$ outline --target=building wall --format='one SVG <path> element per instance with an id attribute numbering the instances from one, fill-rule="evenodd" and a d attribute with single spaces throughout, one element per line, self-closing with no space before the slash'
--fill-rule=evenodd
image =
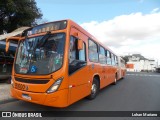
<path id="1" fill-rule="evenodd" d="M 142 56 L 138 57 L 134 56 L 130 56 L 129 59 L 129 61 L 127 63 L 126 68 L 127 66 L 127 71 L 135 72 L 146 71 L 155 71 L 156 64 L 155 60 L 151 60 L 147 59 Z M 131 65 L 133 66 L 135 67 L 131 67 Z"/>

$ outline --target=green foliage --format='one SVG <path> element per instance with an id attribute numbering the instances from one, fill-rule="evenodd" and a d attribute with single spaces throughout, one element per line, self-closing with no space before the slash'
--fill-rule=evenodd
<path id="1" fill-rule="evenodd" d="M 129 57 L 128 59 L 129 56 L 121 56 L 125 61 L 125 63 L 126 65 L 129 60 Z"/>
<path id="2" fill-rule="evenodd" d="M 36 21 L 37 19 L 41 19 L 42 15 L 42 14 L 39 8 L 37 8 L 35 0 L 0 0 L 0 34 L 2 34 L 4 29 L 5 30 L 8 32 L 10 32 L 14 30 L 19 27 L 24 26 L 29 26 L 36 25 Z"/>

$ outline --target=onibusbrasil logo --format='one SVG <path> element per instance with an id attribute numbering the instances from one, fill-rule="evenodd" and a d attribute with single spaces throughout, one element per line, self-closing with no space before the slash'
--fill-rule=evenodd
<path id="1" fill-rule="evenodd" d="M 39 112 L 2 112 L 2 117 L 42 117 L 42 114 Z"/>

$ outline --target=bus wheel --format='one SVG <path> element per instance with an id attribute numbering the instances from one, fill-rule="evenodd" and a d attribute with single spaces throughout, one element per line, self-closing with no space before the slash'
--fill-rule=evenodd
<path id="1" fill-rule="evenodd" d="M 94 78 L 91 89 L 91 93 L 87 98 L 91 100 L 95 98 L 96 98 L 97 95 L 99 90 L 99 84 L 98 80 Z"/>
<path id="2" fill-rule="evenodd" d="M 117 75 L 116 73 L 115 78 L 113 84 L 114 85 L 118 84 L 117 83 Z"/>

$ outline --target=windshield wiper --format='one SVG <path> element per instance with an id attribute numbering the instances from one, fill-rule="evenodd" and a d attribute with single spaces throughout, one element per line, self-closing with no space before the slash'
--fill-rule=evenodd
<path id="1" fill-rule="evenodd" d="M 40 49 L 40 47 L 45 46 L 43 45 L 47 42 L 46 41 L 49 37 L 51 32 L 49 31 L 39 40 L 38 41 L 32 50 L 31 54 L 34 54 L 35 56 L 35 52 L 37 48 Z"/>
<path id="2" fill-rule="evenodd" d="M 49 31 L 39 40 L 38 41 L 34 47 L 33 50 L 33 52 L 34 54 L 37 48 L 40 49 L 40 47 L 45 46 L 43 45 L 47 42 L 46 41 L 49 37 L 51 32 Z"/>
<path id="3" fill-rule="evenodd" d="M 49 37 L 51 32 L 49 31 L 39 40 L 38 41 L 38 42 L 35 48 L 39 48 L 43 46 L 45 46 L 43 45 L 47 42 L 46 41 Z"/>

